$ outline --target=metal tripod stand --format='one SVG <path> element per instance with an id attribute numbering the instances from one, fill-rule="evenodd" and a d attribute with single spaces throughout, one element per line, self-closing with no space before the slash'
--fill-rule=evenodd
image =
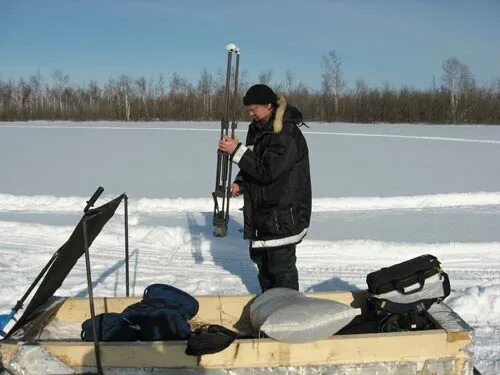
<path id="1" fill-rule="evenodd" d="M 232 165 L 230 156 L 219 150 L 217 152 L 217 166 L 215 190 L 212 194 L 214 200 L 213 223 L 213 232 L 215 237 L 224 237 L 227 233 L 229 218 L 229 205 L 231 194 L 231 183 Z M 224 99 L 224 114 L 221 123 L 221 127 L 220 140 L 229 135 L 229 125 L 231 121 L 231 138 L 234 138 L 235 129 L 237 128 L 237 123 L 236 102 L 238 90 L 238 80 L 239 70 L 240 50 L 235 44 L 231 43 L 226 47 L 227 51 L 227 66 Z M 234 75 L 233 93 L 232 97 L 230 96 L 231 84 L 231 69 L 233 54 L 236 54 L 236 59 Z"/>

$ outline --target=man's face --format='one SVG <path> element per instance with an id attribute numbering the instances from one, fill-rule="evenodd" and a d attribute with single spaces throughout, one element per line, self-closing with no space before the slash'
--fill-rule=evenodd
<path id="1" fill-rule="evenodd" d="M 249 116 L 254 120 L 259 121 L 263 119 L 271 113 L 272 109 L 272 105 L 270 104 L 253 104 L 255 105 L 250 105 L 246 106 Z"/>

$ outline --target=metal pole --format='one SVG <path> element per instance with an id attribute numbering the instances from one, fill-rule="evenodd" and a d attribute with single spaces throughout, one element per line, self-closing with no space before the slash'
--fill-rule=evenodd
<path id="1" fill-rule="evenodd" d="M 224 131 L 224 135 L 228 136 L 229 126 L 230 97 L 231 73 L 232 55 L 235 49 L 228 49 L 228 59 L 226 75 L 225 100 L 225 107 L 223 124 Z M 222 205 L 221 210 L 223 216 L 225 211 L 226 194 L 229 156 L 223 153 L 222 160 L 221 189 L 222 197 Z"/>
<path id="2" fill-rule="evenodd" d="M 51 258 L 41 271 L 25 293 L 20 300 L 17 301 L 16 305 L 12 308 L 10 314 L 0 315 L 0 339 L 4 339 L 7 333 L 4 329 L 8 324 L 15 316 L 19 310 L 23 308 L 25 300 L 26 300 L 32 291 L 46 273 L 49 268 L 53 264 L 59 253 L 58 250 Z"/>
<path id="3" fill-rule="evenodd" d="M 124 204 L 125 226 L 125 249 L 126 281 L 126 296 L 129 297 L 129 244 L 128 223 L 128 197 L 125 193 L 124 196 Z"/>
<path id="4" fill-rule="evenodd" d="M 223 139 L 224 135 L 228 135 L 229 122 L 228 118 L 229 114 L 229 106 L 230 80 L 232 60 L 232 56 L 233 50 L 229 48 L 228 52 L 227 59 L 226 80 L 224 98 L 224 111 L 223 118 L 221 122 L 221 134 L 220 139 Z M 224 161 L 219 159 L 219 165 L 222 171 L 222 177 L 220 173 L 218 173 L 218 177 L 219 177 L 218 181 L 219 187 L 223 181 L 224 171 Z M 225 156 L 222 152 L 218 151 L 223 160 Z"/>
<path id="5" fill-rule="evenodd" d="M 225 218 L 227 191 L 227 183 L 229 156 L 217 149 L 217 162 L 216 183 L 215 190 L 212 194 L 214 201 L 213 219 L 214 235 L 218 237 L 224 237 L 227 232 L 227 221 Z M 231 75 L 232 55 L 237 49 L 237 45 L 231 43 L 226 47 L 227 51 L 227 60 L 226 79 L 224 95 L 224 110 L 223 117 L 221 121 L 221 128 L 220 139 L 222 139 L 229 134 L 229 122 L 230 100 Z M 219 206 L 218 198 L 222 199 L 221 206 Z"/>
<path id="6" fill-rule="evenodd" d="M 104 373 L 102 367 L 100 355 L 99 341 L 97 335 L 97 331 L 95 317 L 95 312 L 92 282 L 89 252 L 88 245 L 86 216 L 83 219 L 83 232 L 85 255 L 86 265 L 87 281 L 89 301 L 90 311 L 91 315 L 93 332 L 94 340 L 94 347 L 96 363 L 96 367 L 99 375 L 103 375 Z"/>
<path id="7" fill-rule="evenodd" d="M 234 50 L 235 49 L 228 49 L 228 54 L 227 65 L 226 76 L 225 97 L 225 102 L 224 119 L 226 120 L 226 124 L 229 125 L 228 123 L 229 111 L 229 104 L 230 86 L 231 74 L 232 54 Z M 226 132 L 225 134 L 227 135 L 228 126 L 225 126 Z"/>
<path id="8" fill-rule="evenodd" d="M 12 310 L 14 314 L 23 307 L 25 301 L 31 292 L 45 274 L 50 267 L 58 256 L 59 252 L 57 251 L 51 258 L 41 271 L 25 293 L 20 300 L 18 300 L 15 306 Z"/>
<path id="9" fill-rule="evenodd" d="M 239 68 L 240 54 L 240 50 L 238 47 L 236 50 L 236 63 L 235 67 L 234 88 L 232 104 L 232 113 L 231 134 L 231 138 L 235 138 L 235 130 L 237 127 L 236 102 L 238 91 L 238 82 Z M 232 165 L 232 156 L 229 162 L 229 168 L 227 180 L 227 203 L 225 209 L 225 223 L 227 227 L 229 220 L 229 205 L 231 194 Z"/>
<path id="10" fill-rule="evenodd" d="M 238 93 L 238 86 L 239 68 L 240 54 L 240 50 L 239 47 L 236 51 L 236 63 L 235 67 L 234 88 L 232 106 L 232 113 L 231 138 L 234 138 L 235 132 L 236 127 L 237 129 L 237 116 L 236 105 L 237 107 L 236 101 Z"/>
<path id="11" fill-rule="evenodd" d="M 224 192 L 222 186 L 222 175 L 224 174 L 223 167 L 224 161 L 224 157 L 223 153 L 219 150 L 217 150 L 217 164 L 216 179 L 215 190 L 213 194 L 214 202 L 214 210 L 213 214 L 214 218 L 214 224 L 215 226 L 216 216 L 219 212 L 217 197 L 222 197 Z M 228 119 L 228 106 L 227 99 L 229 95 L 229 83 L 231 66 L 232 54 L 232 49 L 228 49 L 227 59 L 226 82 L 224 97 L 225 102 L 224 105 L 225 105 L 223 117 L 221 121 L 221 128 L 220 139 L 222 140 L 229 126 Z"/>

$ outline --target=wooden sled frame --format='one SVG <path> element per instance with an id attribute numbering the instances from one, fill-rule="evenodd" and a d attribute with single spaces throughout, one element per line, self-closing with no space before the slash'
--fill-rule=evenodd
<path id="1" fill-rule="evenodd" d="M 268 338 L 235 340 L 228 348 L 218 353 L 199 357 L 186 356 L 185 352 L 186 341 L 150 342 L 100 342 L 100 352 L 103 368 L 241 368 L 295 366 L 350 365 L 385 363 L 414 363 L 418 374 L 437 373 L 472 374 L 472 359 L 469 351 L 472 329 L 446 305 L 442 303 L 432 306 L 428 315 L 440 328 L 424 331 L 335 335 L 327 339 L 309 343 L 291 344 L 276 341 Z M 63 340 L 43 340 L 32 342 L 9 340 L 0 343 L 0 348 L 4 364 L 8 363 L 20 347 L 27 345 L 39 345 L 64 364 L 73 368 L 94 367 L 96 363 L 93 343 L 72 338 Z M 248 307 L 254 295 L 232 296 L 196 296 L 201 308 L 191 324 L 219 324 L 232 329 L 248 323 Z M 88 298 L 67 298 L 57 311 L 53 319 L 58 322 L 79 324 L 90 317 Z M 96 314 L 107 312 L 121 312 L 127 306 L 141 299 L 136 297 L 121 297 L 99 298 L 94 299 Z M 334 300 L 358 307 L 367 301 L 365 291 L 353 292 L 323 292 L 306 294 L 310 296 Z M 443 372 L 431 370 L 438 363 L 438 369 L 447 369 Z"/>
<path id="2" fill-rule="evenodd" d="M 285 366 L 327 366 L 331 365 L 346 366 L 380 365 L 385 374 L 383 364 L 392 364 L 406 373 L 427 374 L 472 374 L 472 357 L 469 349 L 472 342 L 472 329 L 444 303 L 433 305 L 428 314 L 438 328 L 424 331 L 385 333 L 337 334 L 327 339 L 309 343 L 289 344 L 266 338 L 236 340 L 226 349 L 218 353 L 196 357 L 188 356 L 184 353 L 186 346 L 186 341 L 126 342 L 82 342 L 79 337 L 51 340 L 38 339 L 36 335 L 27 335 L 29 340 L 9 338 L 0 342 L 0 365 L 8 368 L 21 349 L 35 346 L 41 348 L 65 365 L 75 369 L 92 367 L 102 374 L 102 367 L 118 369 L 123 368 L 161 368 L 170 369 L 181 368 L 196 369 L 276 367 Z M 88 298 L 66 298 L 53 309 L 33 321 L 33 326 L 43 330 L 47 324 L 60 322 L 78 327 L 84 321 L 98 314 L 106 312 L 121 312 L 128 306 L 139 301 L 138 297 L 94 297 L 90 269 L 89 243 L 84 221 L 84 241 L 76 245 L 83 248 L 86 259 Z M 198 324 L 217 324 L 244 332 L 249 329 L 248 307 L 254 295 L 231 296 L 222 295 L 196 297 L 201 308 L 190 324 L 194 327 Z M 350 292 L 333 292 L 307 293 L 308 296 L 334 300 L 357 307 L 366 307 L 366 293 L 362 291 Z M 128 241 L 127 198 L 124 193 L 125 203 L 125 249 L 127 296 L 128 292 Z M 88 210 L 103 191 L 100 187 L 88 202 L 84 212 Z"/>

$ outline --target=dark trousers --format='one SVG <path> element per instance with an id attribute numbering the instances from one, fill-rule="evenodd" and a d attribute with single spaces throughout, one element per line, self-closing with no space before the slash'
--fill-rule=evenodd
<path id="1" fill-rule="evenodd" d="M 272 248 L 250 248 L 250 257 L 258 268 L 258 277 L 262 292 L 275 287 L 284 287 L 299 290 L 298 273 L 296 266 L 296 245 L 289 245 L 287 246 Z"/>

